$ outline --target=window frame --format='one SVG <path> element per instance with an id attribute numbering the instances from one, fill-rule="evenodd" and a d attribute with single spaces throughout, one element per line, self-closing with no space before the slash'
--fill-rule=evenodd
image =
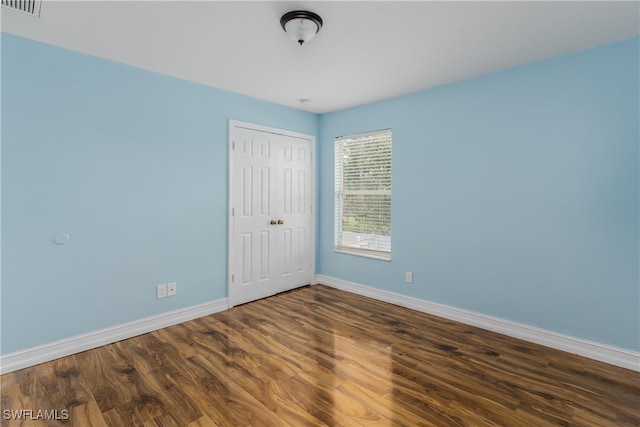
<path id="1" fill-rule="evenodd" d="M 391 260 L 392 192 L 392 153 L 393 141 L 391 128 L 335 137 L 334 144 L 334 252 L 359 256 L 387 261 Z M 339 145 L 351 140 L 360 140 L 373 137 L 378 137 L 388 133 L 389 143 L 388 160 L 384 160 L 388 165 L 388 190 L 345 190 L 344 163 L 340 163 L 339 154 L 344 152 Z M 344 216 L 344 197 L 349 195 L 368 196 L 388 196 L 388 212 L 384 211 L 388 219 L 388 223 L 382 222 L 388 229 L 388 250 L 382 249 L 374 249 L 345 245 L 343 240 L 344 226 L 343 220 Z M 382 234 L 372 234 L 376 236 L 387 237 Z M 380 147 L 379 142 L 374 148 Z"/>

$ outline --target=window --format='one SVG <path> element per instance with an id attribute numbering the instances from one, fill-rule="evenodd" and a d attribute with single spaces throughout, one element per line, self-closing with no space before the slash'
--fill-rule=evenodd
<path id="1" fill-rule="evenodd" d="M 336 250 L 371 257 L 389 260 L 391 247 L 391 148 L 392 144 L 391 129 L 336 138 L 335 145 L 335 240 Z"/>

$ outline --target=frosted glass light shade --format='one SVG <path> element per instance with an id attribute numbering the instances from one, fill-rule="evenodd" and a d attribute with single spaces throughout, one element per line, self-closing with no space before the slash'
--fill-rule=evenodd
<path id="1" fill-rule="evenodd" d="M 314 37 L 321 28 L 323 23 L 322 19 L 315 13 L 304 11 L 293 11 L 287 13 L 280 18 L 281 26 L 287 34 L 301 45 Z"/>

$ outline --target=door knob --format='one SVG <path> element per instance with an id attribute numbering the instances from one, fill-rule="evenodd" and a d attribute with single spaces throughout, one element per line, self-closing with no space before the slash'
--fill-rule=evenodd
<path id="1" fill-rule="evenodd" d="M 277 221 L 277 224 L 281 225 L 284 224 L 284 221 L 280 219 Z"/>
<path id="2" fill-rule="evenodd" d="M 277 221 L 275 220 L 271 220 L 270 223 L 272 225 L 276 225 L 277 223 Z"/>

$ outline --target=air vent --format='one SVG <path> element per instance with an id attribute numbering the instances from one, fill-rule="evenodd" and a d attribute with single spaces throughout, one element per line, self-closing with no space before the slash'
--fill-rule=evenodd
<path id="1" fill-rule="evenodd" d="M 40 15 L 41 4 L 42 0 L 1 0 L 1 6 L 14 10 L 29 14 L 38 18 Z"/>

